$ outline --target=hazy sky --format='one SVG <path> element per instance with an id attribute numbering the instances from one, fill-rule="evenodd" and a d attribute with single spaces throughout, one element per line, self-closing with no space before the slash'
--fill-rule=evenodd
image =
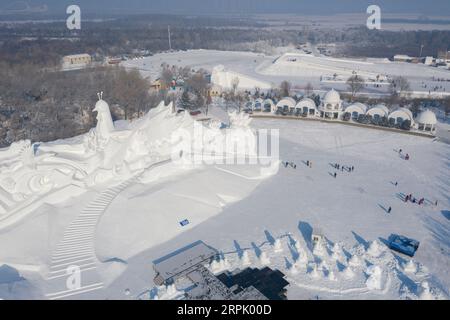
<path id="1" fill-rule="evenodd" d="M 85 13 L 179 13 L 194 14 L 199 13 L 203 14 L 212 13 L 273 13 L 326 14 L 345 13 L 364 12 L 369 4 L 378 4 L 385 13 L 411 13 L 450 16 L 450 0 L 374 0 L 370 1 L 366 0 L 70 0 L 28 0 L 24 1 L 8 0 L 0 0 L 0 8 L 8 7 L 14 4 L 26 2 L 32 6 L 47 4 L 50 13 L 64 12 L 68 4 L 78 4 Z"/>

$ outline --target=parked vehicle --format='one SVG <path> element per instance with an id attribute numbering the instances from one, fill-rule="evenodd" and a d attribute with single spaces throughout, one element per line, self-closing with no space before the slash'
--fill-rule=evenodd
<path id="1" fill-rule="evenodd" d="M 196 116 L 201 114 L 201 111 L 197 110 L 195 111 L 191 111 L 190 114 L 192 116 Z"/>
<path id="2" fill-rule="evenodd" d="M 390 249 L 407 255 L 411 257 L 413 257 L 418 249 L 420 242 L 416 240 L 408 238 L 404 236 L 393 234 L 389 237 L 388 241 L 389 247 Z"/>

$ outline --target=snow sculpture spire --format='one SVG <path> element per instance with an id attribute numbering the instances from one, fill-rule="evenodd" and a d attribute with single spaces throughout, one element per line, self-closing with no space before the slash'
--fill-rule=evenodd
<path id="1" fill-rule="evenodd" d="M 97 114 L 96 120 L 97 118 L 96 134 L 105 139 L 109 138 L 111 132 L 115 130 L 110 111 L 109 106 L 103 99 L 103 92 L 100 92 L 97 94 L 99 99 L 94 108 L 93 111 L 98 113 Z"/>

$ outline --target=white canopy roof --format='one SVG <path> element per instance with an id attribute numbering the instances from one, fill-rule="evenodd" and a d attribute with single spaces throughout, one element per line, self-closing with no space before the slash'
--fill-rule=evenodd
<path id="1" fill-rule="evenodd" d="M 351 113 L 356 112 L 359 114 L 366 114 L 367 110 L 367 106 L 361 103 L 355 103 L 349 106 L 345 109 L 345 112 Z"/>
<path id="2" fill-rule="evenodd" d="M 389 118 L 401 118 L 405 120 L 410 120 L 412 124 L 414 120 L 413 117 L 413 116 L 410 110 L 405 108 L 399 108 L 390 114 L 389 113 Z"/>
<path id="3" fill-rule="evenodd" d="M 325 96 L 324 95 L 323 103 L 326 104 L 330 104 L 334 105 L 335 104 L 339 104 L 341 101 L 340 95 L 336 90 L 332 89 L 331 91 L 327 92 Z"/>
<path id="4" fill-rule="evenodd" d="M 437 124 L 437 120 L 436 116 L 433 112 L 429 110 L 425 110 L 418 115 L 416 119 L 416 122 L 420 124 L 424 124 L 433 125 Z"/>
<path id="5" fill-rule="evenodd" d="M 388 116 L 389 112 L 389 110 L 385 105 L 381 104 L 379 104 L 372 108 L 367 111 L 367 114 L 372 116 L 377 115 L 378 115 L 381 117 L 383 117 Z"/>
<path id="6" fill-rule="evenodd" d="M 277 103 L 277 107 L 281 107 L 288 106 L 290 108 L 294 108 L 296 106 L 296 102 L 293 98 L 287 97 L 285 97 Z"/>
<path id="7" fill-rule="evenodd" d="M 296 108 L 302 108 L 307 107 L 309 109 L 315 109 L 317 108 L 315 103 L 314 100 L 313 100 L 309 98 L 305 98 L 298 102 L 298 105 L 297 103 Z"/>

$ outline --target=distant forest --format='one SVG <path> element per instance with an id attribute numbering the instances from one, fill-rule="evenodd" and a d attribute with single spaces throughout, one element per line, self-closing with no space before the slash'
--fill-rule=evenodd
<path id="1" fill-rule="evenodd" d="M 131 54 L 135 49 L 148 50 L 154 53 L 169 50 L 167 26 L 171 26 L 172 46 L 173 50 L 199 49 L 240 50 L 270 53 L 275 47 L 301 44 L 306 42 L 319 43 L 337 43 L 340 55 L 367 57 L 391 57 L 396 54 L 419 55 L 421 45 L 424 45 L 423 55 L 437 56 L 437 52 L 447 50 L 450 43 L 450 31 L 408 31 L 400 32 L 369 30 L 364 27 L 345 30 L 284 30 L 280 28 L 272 29 L 259 20 L 238 18 L 228 19 L 216 17 L 192 17 L 161 15 L 144 15 L 97 22 L 84 22 L 81 31 L 68 31 L 64 22 L 0 24 L 0 61 L 10 63 L 21 63 L 25 62 L 42 65 L 57 65 L 63 55 L 86 52 L 95 56 Z"/>

